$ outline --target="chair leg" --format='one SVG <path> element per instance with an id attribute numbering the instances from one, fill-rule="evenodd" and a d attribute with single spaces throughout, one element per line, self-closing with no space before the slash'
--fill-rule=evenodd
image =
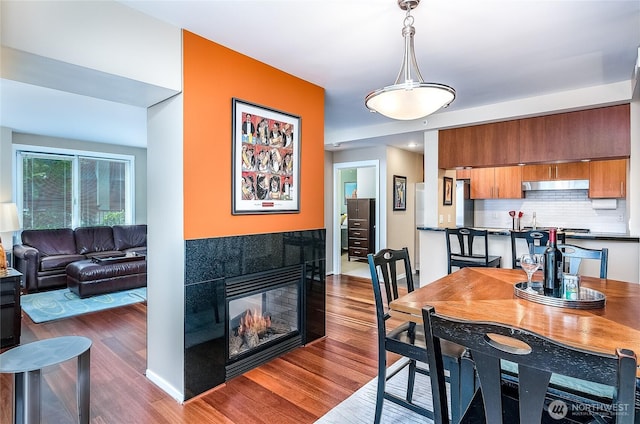
<path id="1" fill-rule="evenodd" d="M 377 389 L 376 400 L 376 407 L 375 411 L 374 424 L 379 424 L 381 419 L 382 409 L 384 400 L 384 396 L 386 381 L 386 351 L 379 351 L 379 360 Z"/>
<path id="2" fill-rule="evenodd" d="M 410 360 L 408 372 L 408 376 L 407 389 L 406 398 L 407 402 L 411 403 L 412 401 L 413 394 L 415 382 L 416 366 L 416 361 L 414 360 Z"/>
<path id="3" fill-rule="evenodd" d="M 461 383 L 461 359 L 456 360 L 452 360 L 449 367 L 450 396 L 451 398 L 451 422 L 455 424 L 459 422 L 461 411 L 460 413 L 461 405 L 460 387 Z"/>

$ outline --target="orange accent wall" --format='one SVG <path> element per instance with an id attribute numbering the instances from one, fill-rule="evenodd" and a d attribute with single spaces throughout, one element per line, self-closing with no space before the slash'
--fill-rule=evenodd
<path id="1" fill-rule="evenodd" d="M 324 228 L 324 89 L 189 32 L 183 30 L 184 174 L 184 239 L 192 239 Z M 299 116 L 301 120 L 300 153 L 300 214 L 231 215 L 232 97 Z"/>

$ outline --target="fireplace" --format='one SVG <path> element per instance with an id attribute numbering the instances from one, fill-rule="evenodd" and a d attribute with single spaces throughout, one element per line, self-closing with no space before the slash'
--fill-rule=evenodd
<path id="1" fill-rule="evenodd" d="M 185 244 L 186 255 L 184 341 L 184 367 L 185 399 L 192 398 L 285 353 L 324 337 L 326 330 L 325 315 L 325 229 L 189 240 Z M 244 327 L 256 327 L 247 331 Z"/>
<path id="2" fill-rule="evenodd" d="M 226 336 L 226 380 L 232 378 L 275 356 L 302 345 L 301 337 L 302 285 L 302 267 L 292 267 L 272 271 L 243 276 L 227 280 L 225 289 L 228 321 Z"/>

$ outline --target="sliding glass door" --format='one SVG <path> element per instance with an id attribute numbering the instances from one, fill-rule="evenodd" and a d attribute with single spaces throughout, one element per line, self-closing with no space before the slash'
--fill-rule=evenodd
<path id="1" fill-rule="evenodd" d="M 79 226 L 110 225 L 131 223 L 133 215 L 131 203 L 132 195 L 132 159 L 92 157 L 87 156 L 18 151 L 17 157 L 19 206 L 22 212 L 22 229 L 67 228 L 74 228 Z"/>

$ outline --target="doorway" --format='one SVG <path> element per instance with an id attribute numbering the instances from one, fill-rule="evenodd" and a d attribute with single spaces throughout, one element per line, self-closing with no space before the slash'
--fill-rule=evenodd
<path id="1" fill-rule="evenodd" d="M 364 261 L 348 260 L 346 241 L 347 234 L 346 199 L 355 195 L 359 198 L 376 198 L 375 213 L 375 246 L 373 251 L 377 251 L 386 238 L 386 225 L 381 213 L 385 212 L 381 206 L 379 160 L 364 161 L 339 163 L 334 164 L 334 179 L 333 242 L 333 273 L 350 275 L 362 277 L 370 277 L 368 263 Z"/>

